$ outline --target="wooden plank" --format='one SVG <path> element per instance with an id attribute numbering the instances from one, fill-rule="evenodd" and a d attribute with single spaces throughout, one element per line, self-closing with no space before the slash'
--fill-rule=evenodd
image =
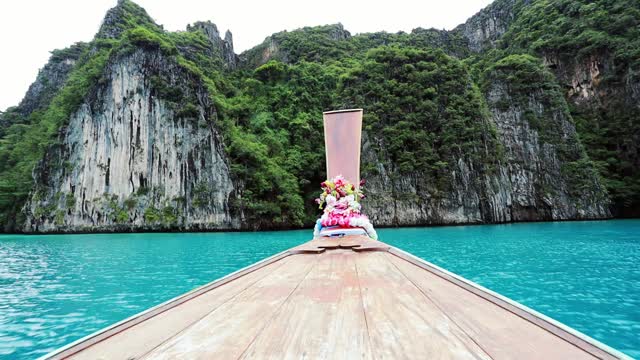
<path id="1" fill-rule="evenodd" d="M 315 241 L 319 242 L 317 246 L 322 248 L 329 249 L 335 249 L 339 248 L 341 239 L 340 237 L 324 237 L 313 241 Z"/>
<path id="2" fill-rule="evenodd" d="M 358 235 L 348 235 L 350 236 L 345 236 L 340 238 L 340 248 L 352 248 L 360 246 L 364 242 L 366 242 L 369 238 L 364 236 Z"/>
<path id="3" fill-rule="evenodd" d="M 493 326 L 481 320 L 473 320 L 478 316 L 482 316 L 490 312 L 487 307 L 492 308 L 500 316 L 509 317 L 509 322 L 505 320 L 497 323 L 498 327 L 510 327 L 511 331 L 505 330 L 503 335 L 495 334 L 487 339 L 483 336 L 482 342 L 493 340 L 495 345 L 502 349 L 497 351 L 506 353 L 521 348 L 533 358 L 540 358 L 536 352 L 539 348 L 538 344 L 543 344 L 551 338 L 554 344 L 552 349 L 563 355 L 573 358 L 593 358 L 610 359 L 625 358 L 626 356 L 614 350 L 609 352 L 591 342 L 587 337 L 583 338 L 569 331 L 576 331 L 572 329 L 566 330 L 556 325 L 531 311 L 495 296 L 490 292 L 472 284 L 465 280 L 460 280 L 454 275 L 440 270 L 431 264 L 392 248 L 388 257 L 396 264 L 401 264 L 408 274 L 415 272 L 412 279 L 424 292 L 436 295 L 432 297 L 434 301 L 440 303 L 447 311 L 452 313 L 452 317 L 459 319 L 461 326 L 468 328 L 470 334 L 477 334 L 486 335 L 491 333 L 485 326 Z M 522 336 L 517 336 L 522 342 L 528 342 L 530 346 L 511 346 L 514 331 L 522 332 Z M 430 282 L 420 278 L 420 274 L 432 275 L 446 282 Z M 467 296 L 464 301 L 458 302 L 457 296 L 466 293 L 475 296 Z M 450 284 L 455 287 L 436 287 L 443 284 Z M 457 287 L 463 292 L 454 292 Z M 537 327 L 540 331 L 533 333 Z M 497 340 L 502 338 L 503 342 Z"/>
<path id="4" fill-rule="evenodd" d="M 455 358 L 498 359 L 569 358 L 573 359 L 626 357 L 617 352 L 523 306 L 402 251 L 363 236 L 314 240 L 256 264 L 134 316 L 49 355 L 55 358 L 73 357 L 82 359 L 179 358 L 339 358 Z M 289 255 L 295 251 L 316 253 L 303 255 Z"/>
<path id="5" fill-rule="evenodd" d="M 163 359 L 227 359 L 236 358 L 241 355 L 254 339 L 280 309 L 283 304 L 316 263 L 318 255 L 300 255 L 290 255 L 287 264 L 263 278 L 231 300 L 221 306 L 193 325 L 147 354 L 144 358 Z"/>
<path id="6" fill-rule="evenodd" d="M 355 263 L 355 253 L 349 250 L 332 250 L 320 255 L 318 263 L 295 291 L 279 313 L 270 323 L 245 353 L 243 359 L 264 359 L 268 358 L 287 359 L 372 359 Z"/>
<path id="7" fill-rule="evenodd" d="M 248 288 L 258 281 L 287 263 L 288 258 L 286 257 L 237 278 L 230 282 L 214 288 L 190 300 L 150 318 L 101 341 L 73 355 L 73 359 L 124 359 L 137 358 L 152 350 L 157 346 L 201 319 L 221 305 Z"/>
<path id="8" fill-rule="evenodd" d="M 353 250 L 357 252 L 368 251 L 382 251 L 387 252 L 390 248 L 390 246 L 384 243 L 374 240 L 370 239 L 360 244 L 362 245 L 353 248 Z"/>
<path id="9" fill-rule="evenodd" d="M 346 235 L 348 236 L 336 237 L 325 237 L 314 239 L 301 245 L 295 247 L 289 250 L 290 253 L 320 253 L 327 249 L 349 249 L 353 248 L 355 250 L 386 250 L 390 248 L 390 246 L 378 241 L 363 235 Z"/>
<path id="10" fill-rule="evenodd" d="M 362 252 L 355 257 L 362 293 L 365 312 L 372 349 L 377 359 L 491 359 L 480 347 L 443 313 L 387 259 L 384 252 Z"/>
<path id="11" fill-rule="evenodd" d="M 326 248 L 320 247 L 321 241 L 316 239 L 315 239 L 295 247 L 288 250 L 288 252 L 292 254 L 313 253 L 318 254 L 323 252 L 327 249 Z"/>
<path id="12" fill-rule="evenodd" d="M 536 359 L 545 358 L 568 359 L 595 359 L 591 355 L 580 350 L 571 344 L 535 325 L 476 295 L 410 263 L 387 252 L 386 256 L 445 313 L 450 317 L 462 328 L 495 359 L 510 359 L 517 353 L 519 359 Z"/>

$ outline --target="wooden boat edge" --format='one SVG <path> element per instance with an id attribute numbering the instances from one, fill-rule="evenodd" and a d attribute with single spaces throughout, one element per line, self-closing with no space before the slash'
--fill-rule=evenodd
<path id="1" fill-rule="evenodd" d="M 463 277 L 409 253 L 391 246 L 388 252 L 423 269 L 476 295 L 536 325 L 581 349 L 597 357 L 601 357 L 599 350 L 617 358 L 628 360 L 633 360 L 633 358 L 571 327 L 505 296 L 491 290 Z"/>
<path id="2" fill-rule="evenodd" d="M 37 359 L 39 360 L 50 359 L 64 359 L 88 348 L 106 339 L 130 328 L 138 324 L 184 303 L 196 297 L 248 274 L 296 253 L 292 252 L 288 249 L 240 269 L 236 271 L 166 301 L 122 320 L 70 343 L 47 354 Z"/>
<path id="3" fill-rule="evenodd" d="M 389 253 L 464 289 L 532 323 L 584 351 L 602 359 L 602 352 L 616 358 L 633 360 L 631 357 L 583 333 L 509 298 L 484 287 L 472 281 L 390 245 L 381 243 L 388 246 L 384 248 L 364 249 L 359 251 L 381 251 Z M 318 251 L 298 250 L 294 247 L 252 264 L 188 292 L 173 298 L 77 340 L 39 358 L 40 359 L 63 359 L 80 352 L 106 339 L 130 328 L 157 315 L 169 310 L 211 290 L 224 285 L 241 277 L 292 255 L 309 254 L 318 254 L 333 248 L 329 247 Z M 358 252 L 357 246 L 350 249 Z"/>

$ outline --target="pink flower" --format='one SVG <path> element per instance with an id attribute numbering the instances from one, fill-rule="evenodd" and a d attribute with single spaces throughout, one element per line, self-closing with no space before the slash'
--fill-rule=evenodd
<path id="1" fill-rule="evenodd" d="M 322 191 L 320 198 L 316 199 L 316 203 L 320 204 L 321 210 L 324 204 L 324 212 L 319 221 L 320 225 L 324 227 L 340 226 L 343 227 L 360 227 L 367 228 L 366 232 L 375 235 L 375 231 L 367 218 L 360 213 L 361 206 L 358 200 L 365 198 L 364 194 L 356 190 L 355 186 L 346 180 L 343 176 L 339 175 L 332 179 L 329 179 L 321 183 Z M 365 180 L 360 181 L 361 186 L 365 184 Z M 346 194 L 351 192 L 351 196 Z"/>

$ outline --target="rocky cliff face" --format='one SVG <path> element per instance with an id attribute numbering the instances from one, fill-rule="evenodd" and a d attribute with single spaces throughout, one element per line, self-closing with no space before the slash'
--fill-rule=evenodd
<path id="1" fill-rule="evenodd" d="M 504 158 L 493 171 L 487 172 L 480 169 L 472 162 L 459 158 L 450 176 L 449 191 L 442 193 L 419 172 L 398 177 L 391 161 L 382 154 L 377 154 L 372 150 L 371 141 L 380 141 L 373 136 L 365 136 L 363 148 L 363 162 L 373 165 L 375 171 L 368 177 L 367 188 L 369 196 L 365 201 L 364 205 L 374 224 L 387 226 L 479 223 L 607 218 L 611 216 L 607 192 L 595 171 L 591 168 L 579 175 L 572 169 L 567 170 L 571 163 L 567 157 L 580 158 L 585 156 L 577 137 L 575 128 L 567 113 L 546 103 L 546 95 L 541 92 L 533 93 L 523 104 L 514 99 L 507 83 L 495 79 L 485 95 L 490 108 L 490 121 L 496 128 L 499 140 L 504 149 Z M 550 129 L 533 128 L 529 119 L 532 115 L 550 120 Z M 561 140 L 555 143 L 540 132 L 555 131 Z M 574 176 L 585 176 L 580 181 L 583 186 L 576 190 L 577 181 Z"/>
<path id="2" fill-rule="evenodd" d="M 68 49 L 55 51 L 49 61 L 39 72 L 35 81 L 30 86 L 25 96 L 18 106 L 19 112 L 25 116 L 36 110 L 41 109 L 47 106 L 56 92 L 60 90 L 64 84 L 70 71 L 72 70 L 78 60 L 78 58 L 87 45 L 84 43 L 77 43 Z"/>
<path id="3" fill-rule="evenodd" d="M 239 58 L 234 51 L 232 33 L 227 29 L 223 40 L 221 37 L 216 25 L 209 21 L 204 22 L 197 22 L 187 27 L 187 31 L 202 31 L 207 37 L 211 45 L 209 56 L 214 58 L 217 57 L 221 57 L 225 66 L 229 69 L 235 69 L 239 63 Z"/>
<path id="4" fill-rule="evenodd" d="M 216 115 L 207 93 L 202 87 L 193 87 L 188 73 L 160 53 L 140 50 L 110 62 L 105 70 L 105 84 L 98 87 L 71 117 L 68 126 L 60 132 L 60 145 L 52 149 L 34 172 L 36 187 L 26 209 L 28 216 L 24 231 L 29 232 L 99 230 L 157 229 L 165 227 L 191 229 L 227 229 L 239 227 L 241 218 L 230 212 L 230 203 L 236 185 L 232 183 L 227 160 L 215 122 Z M 186 95 L 197 99 L 197 107 L 188 113 L 180 113 L 174 104 L 159 98 L 151 80 L 161 75 L 170 87 L 181 89 Z"/>
<path id="5" fill-rule="evenodd" d="M 368 189 L 365 210 L 377 226 L 394 226 L 604 218 L 611 217 L 609 195 L 584 145 L 589 140 L 576 132 L 586 123 L 580 116 L 593 113 L 601 122 L 612 118 L 609 112 L 619 108 L 640 110 L 640 78 L 630 67 L 621 70 L 607 52 L 577 58 L 547 50 L 539 58 L 517 55 L 512 67 L 492 65 L 510 54 L 483 61 L 483 51 L 498 46 L 529 0 L 498 0 L 451 32 L 417 28 L 412 33 L 351 35 L 339 24 L 275 34 L 241 56 L 235 55 L 231 32 L 222 37 L 212 22 L 197 22 L 187 27 L 187 32 L 167 33 L 134 3 L 122 0 L 106 15 L 94 42 L 55 53 L 18 107 L 0 115 L 0 141 L 7 134 L 26 133 L 33 111 L 47 108 L 53 96 L 61 91 L 82 56 L 91 56 L 95 46 L 114 46 L 102 72 L 70 113 L 33 172 L 33 188 L 23 209 L 26 220 L 19 219 L 5 229 L 31 232 L 122 231 L 177 229 L 207 230 L 276 227 L 276 217 L 287 219 L 286 211 L 305 213 L 309 206 L 271 206 L 277 201 L 286 202 L 283 190 L 268 183 L 279 179 L 306 200 L 311 197 L 309 180 L 321 176 L 303 172 L 295 161 L 314 159 L 323 146 L 307 134 L 318 130 L 320 108 L 341 103 L 335 96 L 349 86 L 349 75 L 370 61 L 366 52 L 377 47 L 399 48 L 424 49 L 440 48 L 455 58 L 470 58 L 458 64 L 469 71 L 478 64 L 477 72 L 462 86 L 478 93 L 478 113 L 462 113 L 460 105 L 433 102 L 436 95 L 444 98 L 458 92 L 442 87 L 444 80 L 432 74 L 436 61 L 402 64 L 402 68 L 421 68 L 404 81 L 392 80 L 398 106 L 384 108 L 381 84 L 387 82 L 382 76 L 366 82 L 372 86 L 357 100 L 372 105 L 364 111 L 378 114 L 370 119 L 386 124 L 376 132 L 365 128 L 362 161 Z M 474 143 L 473 154 L 455 150 L 416 171 L 403 173 L 393 161 L 382 133 L 405 116 L 421 121 L 418 109 L 437 116 L 447 112 L 462 130 L 446 133 L 442 122 L 423 129 L 435 149 L 447 136 L 449 142 Z M 640 133 L 623 124 L 618 131 L 631 130 L 610 151 L 639 169 L 638 145 Z M 283 143 L 297 148 L 302 135 L 311 145 L 296 150 L 286 166 L 264 160 L 283 158 Z M 465 138 L 465 127 L 472 127 L 482 121 L 481 131 L 473 139 Z M 0 160 L 16 162 L 15 156 L 0 144 Z M 437 173 L 435 161 L 444 160 L 447 175 Z M 4 179 L 0 178 L 0 206 L 6 200 Z M 259 180 L 252 178 L 256 168 L 261 171 Z M 481 140 L 488 137 L 496 141 L 488 145 Z M 261 221 L 247 225 L 250 216 Z M 261 192 L 248 190 L 250 182 Z M 313 101 L 315 96 L 323 99 L 321 105 Z M 246 205 L 250 195 L 257 203 Z M 395 72 L 397 64 L 382 75 Z M 0 175 L 8 172 L 0 163 Z M 304 109 L 304 115 L 290 109 Z"/>
<path id="6" fill-rule="evenodd" d="M 534 54 L 543 60 L 548 69 L 552 71 L 563 88 L 565 98 L 569 104 L 574 122 L 590 157 L 598 164 L 608 190 L 613 200 L 612 209 L 616 216 L 640 216 L 640 165 L 638 144 L 640 139 L 640 104 L 638 93 L 639 83 L 637 58 L 638 36 L 638 6 L 622 2 L 591 1 L 553 1 L 501 0 L 494 2 L 453 31 L 464 35 L 470 49 L 481 57 L 487 50 L 495 48 L 498 52 Z"/>
<path id="7" fill-rule="evenodd" d="M 313 46 L 319 44 L 341 49 L 351 37 L 350 32 L 346 30 L 342 24 L 336 24 L 314 27 L 307 27 L 290 32 L 285 31 L 271 35 L 264 40 L 263 43 L 255 47 L 244 52 L 240 56 L 240 63 L 247 68 L 254 68 L 264 64 L 271 60 L 276 60 L 285 63 L 294 63 L 301 60 L 305 60 L 309 61 L 327 54 L 316 54 L 318 49 Z M 315 45 L 310 46 L 304 41 L 300 41 L 299 37 L 304 38 L 309 37 Z"/>
<path id="8" fill-rule="evenodd" d="M 609 182 L 614 203 L 614 213 L 619 216 L 640 216 L 638 208 L 640 201 L 637 191 L 640 187 L 640 121 L 640 79 L 633 67 L 616 60 L 612 54 L 605 51 L 597 51 L 589 55 L 574 57 L 547 51 L 542 54 L 543 60 L 565 90 L 564 96 L 571 105 L 574 118 L 578 119 L 582 137 L 589 153 L 594 160 L 600 162 L 605 170 L 604 176 L 613 180 Z"/>
<path id="9" fill-rule="evenodd" d="M 128 0 L 118 0 L 117 5 L 109 10 L 107 12 L 96 35 L 96 38 L 105 39 L 118 39 L 128 30 L 133 26 L 143 26 L 154 29 L 161 30 L 163 29 L 161 25 L 157 25 L 143 8 Z"/>
<path id="10" fill-rule="evenodd" d="M 474 52 L 479 52 L 495 46 L 495 44 L 506 31 L 515 18 L 520 7 L 528 5 L 531 0 L 499 0 L 494 2 L 473 16 L 464 23 L 455 28 L 452 33 L 460 33 L 467 39 L 469 49 Z"/>
<path id="11" fill-rule="evenodd" d="M 369 135 L 364 137 L 362 162 L 373 166 L 374 172 L 367 177 L 367 197 L 363 203 L 366 213 L 376 226 L 402 226 L 469 223 L 479 223 L 485 221 L 480 199 L 482 186 L 482 177 L 478 177 L 478 172 L 461 158 L 456 165 L 456 170 L 451 173 L 451 183 L 452 191 L 445 193 L 440 191 L 420 173 L 413 173 L 398 177 L 392 163 L 385 154 L 376 153 L 371 146 L 371 141 L 380 141 L 375 137 Z"/>
<path id="12" fill-rule="evenodd" d="M 544 53 L 543 58 L 544 62 L 554 73 L 565 89 L 565 96 L 569 102 L 573 104 L 578 112 L 598 114 L 602 114 L 604 122 L 608 117 L 612 122 L 616 120 L 610 118 L 621 117 L 614 111 L 624 109 L 631 113 L 640 114 L 640 77 L 631 67 L 617 68 L 615 60 L 605 52 L 601 52 L 589 56 L 577 58 L 571 58 L 552 53 Z M 640 159 L 637 155 L 639 152 L 640 134 L 632 131 L 631 138 L 626 140 L 623 146 L 628 147 L 623 153 L 624 158 L 634 164 L 635 168 L 640 168 Z M 624 124 L 616 124 L 620 130 L 633 128 Z M 616 73 L 622 73 L 621 77 Z"/>
<path id="13" fill-rule="evenodd" d="M 500 178 L 494 180 L 494 184 L 499 184 L 498 193 L 506 193 L 507 202 L 497 204 L 499 208 L 507 209 L 505 216 L 496 217 L 496 221 L 553 220 L 601 218 L 610 217 L 608 195 L 597 174 L 591 166 L 585 165 L 582 169 L 574 167 L 586 157 L 575 128 L 566 110 L 549 102 L 549 94 L 541 90 L 531 92 L 524 101 L 514 100 L 508 83 L 494 78 L 486 94 L 492 117 L 505 150 L 506 160 L 500 168 Z M 547 120 L 540 124 L 540 119 Z M 509 184 L 505 191 L 505 184 Z"/>

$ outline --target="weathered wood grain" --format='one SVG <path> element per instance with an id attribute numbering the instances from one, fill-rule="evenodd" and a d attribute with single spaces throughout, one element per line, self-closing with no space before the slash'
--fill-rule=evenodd
<path id="1" fill-rule="evenodd" d="M 335 250 L 320 255 L 317 264 L 292 295 L 279 313 L 267 326 L 261 334 L 242 356 L 247 359 L 265 359 L 269 358 L 288 359 L 368 359 L 372 358 L 354 258 L 350 250 Z"/>
<path id="2" fill-rule="evenodd" d="M 388 359 L 489 359 L 491 358 L 467 335 L 440 310 L 387 259 L 384 252 L 364 252 L 356 255 L 356 261 L 371 344 L 377 358 Z"/>
<path id="3" fill-rule="evenodd" d="M 576 350 L 574 345 L 554 335 L 548 331 L 512 313 L 497 305 L 471 293 L 467 290 L 431 273 L 396 256 L 388 253 L 384 255 L 433 301 L 445 313 L 451 318 L 495 359 L 512 359 L 516 353 L 519 359 L 594 359 L 598 358 L 586 352 Z M 605 352 L 599 355 L 606 356 Z"/>
<path id="4" fill-rule="evenodd" d="M 314 239 L 315 243 L 316 242 L 318 247 L 328 249 L 335 249 L 340 247 L 340 243 L 343 239 L 340 237 L 322 237 L 324 238 Z"/>
<path id="5" fill-rule="evenodd" d="M 132 318 L 131 322 L 111 327 L 82 342 L 53 354 L 53 358 L 100 359 L 224 359 L 243 358 L 300 359 L 343 359 L 350 358 L 373 359 L 554 359 L 625 358 L 623 355 L 513 302 L 390 246 L 363 236 L 348 236 L 342 238 L 316 239 L 226 278 L 219 280 Z"/>
<path id="6" fill-rule="evenodd" d="M 125 359 L 138 358 L 189 326 L 200 320 L 209 313 L 235 296 L 253 285 L 258 281 L 281 267 L 286 265 L 289 259 L 284 258 L 275 262 L 236 278 L 227 283 L 202 294 L 182 304 L 160 313 L 144 321 L 93 345 L 75 355 L 73 359 Z"/>
<path id="7" fill-rule="evenodd" d="M 158 347 L 144 357 L 150 359 L 227 359 L 238 358 L 278 311 L 287 299 L 314 266 L 318 258 L 314 255 L 302 255 L 293 255 L 288 258 L 286 268 L 280 268 L 281 271 L 273 272 L 261 279 L 226 303 L 216 309 L 198 322 Z"/>

